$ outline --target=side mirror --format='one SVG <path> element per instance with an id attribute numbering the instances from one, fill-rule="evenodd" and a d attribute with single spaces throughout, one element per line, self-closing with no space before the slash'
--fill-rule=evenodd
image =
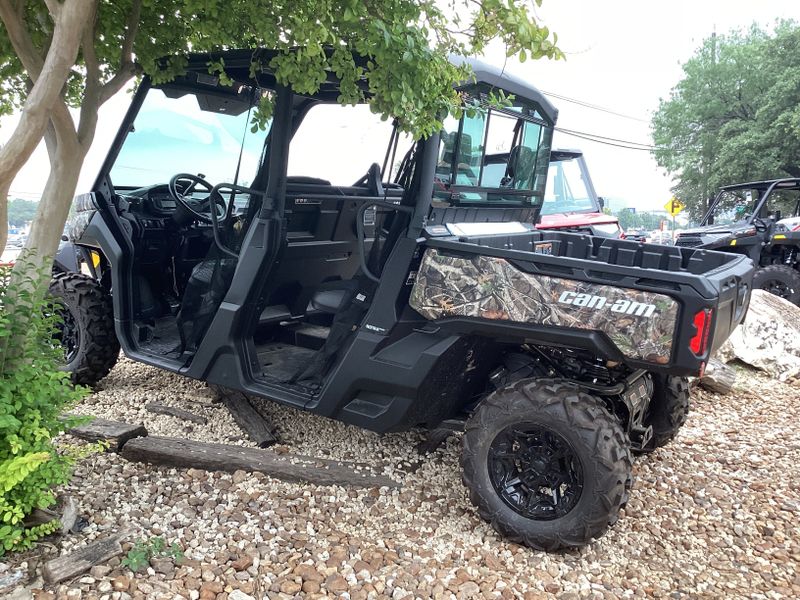
<path id="1" fill-rule="evenodd" d="M 602 210 L 605 206 L 605 200 L 603 197 L 599 197 L 597 198 L 599 207 Z"/>

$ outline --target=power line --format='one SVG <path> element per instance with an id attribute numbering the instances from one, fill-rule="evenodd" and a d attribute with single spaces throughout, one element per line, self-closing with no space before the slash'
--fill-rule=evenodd
<path id="1" fill-rule="evenodd" d="M 658 147 L 633 141 L 617 139 L 590 133 L 577 131 L 556 127 L 555 130 L 566 135 L 602 144 L 632 150 L 636 150 L 650 152 L 659 149 Z"/>
<path id="2" fill-rule="evenodd" d="M 654 145 L 647 143 L 643 143 L 627 140 L 586 132 L 557 127 L 554 130 L 569 134 L 574 134 L 586 136 L 602 140 L 616 142 L 628 145 L 644 147 L 648 149 L 655 149 Z"/>
<path id="3" fill-rule="evenodd" d="M 623 118 L 645 123 L 651 122 L 648 120 L 618 112 L 611 109 L 584 101 L 543 90 L 539 90 L 546 95 L 560 100 L 609 114 Z"/>

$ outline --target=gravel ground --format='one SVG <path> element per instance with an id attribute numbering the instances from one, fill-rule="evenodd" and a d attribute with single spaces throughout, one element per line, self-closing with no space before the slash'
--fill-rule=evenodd
<path id="1" fill-rule="evenodd" d="M 177 567 L 170 560 L 154 561 L 146 572 L 134 575 L 115 560 L 72 582 L 33 595 L 38 598 L 177 598 L 229 600 L 340 596 L 356 599 L 457 598 L 763 598 L 800 597 L 800 429 L 800 388 L 776 382 L 752 371 L 741 371 L 736 393 L 722 397 L 695 388 L 691 418 L 674 443 L 634 463 L 635 487 L 625 513 L 607 535 L 582 550 L 551 556 L 504 541 L 476 515 L 459 480 L 457 436 L 432 455 L 421 459 L 413 449 L 421 434 L 378 435 L 269 403 L 259 406 L 275 421 L 283 444 L 296 453 L 364 461 L 403 482 L 401 490 L 390 492 L 290 484 L 256 474 L 224 474 L 151 467 L 129 463 L 114 454 L 95 455 L 81 464 L 69 489 L 91 521 L 87 529 L 22 557 L 32 572 L 39 561 L 70 550 L 104 534 L 129 526 L 139 539 L 160 536 L 185 548 L 185 560 Z M 248 445 L 223 407 L 212 404 L 203 385 L 123 360 L 78 411 L 108 418 L 144 422 L 151 433 Z M 158 400 L 208 417 L 208 425 L 187 425 L 174 418 L 145 412 L 144 403 Z"/>

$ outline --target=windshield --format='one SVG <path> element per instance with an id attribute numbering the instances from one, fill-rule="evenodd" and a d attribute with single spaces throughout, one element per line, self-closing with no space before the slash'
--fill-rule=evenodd
<path id="1" fill-rule="evenodd" d="M 241 149 L 241 167 L 238 183 L 243 186 L 251 183 L 257 172 L 267 131 L 250 132 L 249 110 L 236 115 L 201 109 L 196 96 L 189 94 L 176 98 L 167 97 L 161 89 L 150 89 L 110 173 L 113 184 L 117 187 L 137 188 L 166 183 L 177 173 L 201 174 L 212 184 L 234 181 Z"/>
<path id="2" fill-rule="evenodd" d="M 587 185 L 581 165 L 577 158 L 572 159 L 560 160 L 550 162 L 544 199 L 541 211 L 541 215 L 549 215 L 559 213 L 591 212 L 599 212 L 598 205 Z"/>
<path id="3" fill-rule="evenodd" d="M 718 196 L 706 222 L 709 224 L 720 225 L 730 225 L 747 220 L 751 216 L 758 201 L 758 192 L 754 190 L 739 189 L 741 190 L 723 190 Z"/>

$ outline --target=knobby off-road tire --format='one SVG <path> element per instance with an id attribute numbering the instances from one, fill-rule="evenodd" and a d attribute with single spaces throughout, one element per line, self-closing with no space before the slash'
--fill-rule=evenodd
<path id="1" fill-rule="evenodd" d="M 753 279 L 753 289 L 762 289 L 779 296 L 791 302 L 796 305 L 800 305 L 800 272 L 790 266 L 784 265 L 770 265 L 757 270 Z"/>
<path id="2" fill-rule="evenodd" d="M 64 323 L 59 340 L 65 348 L 65 370 L 69 373 L 72 381 L 77 384 L 93 386 L 110 372 L 118 358 L 120 346 L 115 333 L 111 297 L 96 280 L 86 275 L 75 273 L 59 273 L 54 276 L 50 284 L 49 292 L 52 297 L 60 302 L 63 307 L 62 315 Z"/>
<path id="3" fill-rule="evenodd" d="M 685 378 L 652 374 L 654 392 L 643 424 L 652 426 L 653 432 L 651 440 L 639 453 L 647 453 L 665 445 L 674 438 L 687 419 L 690 407 L 690 396 L 688 380 Z"/>
<path id="4" fill-rule="evenodd" d="M 504 536 L 537 549 L 549 551 L 581 546 L 602 535 L 617 520 L 619 511 L 627 500 L 631 483 L 632 460 L 628 440 L 618 420 L 607 411 L 600 400 L 579 390 L 576 386 L 557 379 L 522 380 L 494 393 L 481 403 L 466 425 L 461 460 L 463 481 L 479 514 Z M 506 458 L 509 431 L 535 432 L 518 443 L 527 450 L 517 452 L 513 460 Z M 552 511 L 530 511 L 531 498 L 537 498 L 537 506 L 547 506 L 538 499 L 554 493 L 560 489 L 558 502 L 554 498 Z M 541 484 L 543 472 L 562 473 L 549 480 L 549 486 Z M 514 479 L 531 484 L 520 483 L 512 494 L 508 492 Z M 547 460 L 565 454 L 567 459 Z M 513 475 L 497 475 L 509 469 Z M 557 482 L 570 481 L 569 485 Z"/>

